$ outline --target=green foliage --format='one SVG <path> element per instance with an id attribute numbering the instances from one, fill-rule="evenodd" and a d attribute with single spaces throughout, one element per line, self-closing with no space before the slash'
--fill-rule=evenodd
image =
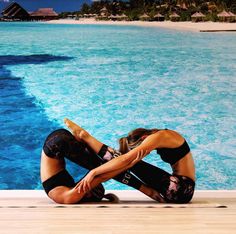
<path id="1" fill-rule="evenodd" d="M 107 15 L 117 15 L 126 14 L 130 20 L 138 20 L 141 14 L 145 13 L 152 17 L 156 14 L 160 13 L 165 16 L 166 19 L 169 19 L 169 15 L 174 12 L 180 15 L 180 21 L 186 21 L 191 20 L 191 15 L 199 11 L 206 15 L 207 19 L 213 21 L 217 21 L 217 14 L 223 10 L 227 10 L 236 13 L 236 0 L 211 0 L 207 1 L 201 0 L 127 0 L 122 1 L 117 0 L 113 1 L 104 0 L 102 1 L 95 1 L 91 3 L 91 5 L 84 3 L 80 11 L 75 14 L 88 14 L 90 13 L 100 15 L 102 7 L 107 9 Z M 67 12 L 60 13 L 60 17 L 64 18 L 71 13 Z"/>
<path id="2" fill-rule="evenodd" d="M 236 3 L 234 4 L 232 4 L 230 8 L 229 8 L 231 12 L 235 13 L 236 15 Z"/>
<path id="3" fill-rule="evenodd" d="M 129 20 L 134 21 L 135 20 L 139 20 L 139 15 L 140 17 L 141 13 L 140 9 L 132 9 L 126 12 L 129 19 Z"/>
<path id="4" fill-rule="evenodd" d="M 90 6 L 86 3 L 85 2 L 82 6 L 81 11 L 82 14 L 86 14 L 90 13 Z"/>
<path id="5" fill-rule="evenodd" d="M 61 13 L 60 13 L 58 17 L 61 18 L 66 18 L 70 15 L 71 15 L 75 14 L 71 12 L 63 12 Z"/>
<path id="6" fill-rule="evenodd" d="M 180 21 L 190 21 L 191 19 L 191 14 L 187 11 L 182 11 L 180 14 Z"/>
<path id="7" fill-rule="evenodd" d="M 206 20 L 209 21 L 213 21 L 214 22 L 218 21 L 218 18 L 216 13 L 210 13 L 212 14 L 207 14 L 206 16 Z"/>
<path id="8" fill-rule="evenodd" d="M 200 10 L 203 14 L 207 14 L 208 12 L 208 4 L 206 3 L 204 3 L 200 5 Z"/>

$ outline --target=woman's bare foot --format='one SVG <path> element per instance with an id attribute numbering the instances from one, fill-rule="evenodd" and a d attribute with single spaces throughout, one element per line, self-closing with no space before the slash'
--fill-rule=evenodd
<path id="1" fill-rule="evenodd" d="M 90 136 L 90 134 L 78 125 L 70 120 L 66 118 L 65 117 L 64 122 L 68 128 L 72 131 L 72 133 L 78 141 L 83 141 Z"/>

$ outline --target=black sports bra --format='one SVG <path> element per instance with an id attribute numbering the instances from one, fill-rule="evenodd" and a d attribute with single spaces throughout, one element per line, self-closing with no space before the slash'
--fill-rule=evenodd
<path id="1" fill-rule="evenodd" d="M 180 146 L 176 148 L 160 148 L 156 149 L 157 153 L 158 153 L 163 161 L 171 164 L 172 165 L 174 164 L 182 158 L 188 153 L 190 152 L 190 149 L 188 144 L 185 140 L 184 143 Z"/>

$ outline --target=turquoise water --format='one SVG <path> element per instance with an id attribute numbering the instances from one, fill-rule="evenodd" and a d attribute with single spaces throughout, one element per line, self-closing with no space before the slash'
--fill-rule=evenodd
<path id="1" fill-rule="evenodd" d="M 209 34 L 130 26 L 52 25 L 33 23 L 0 23 L 0 30 L 0 122 L 1 126 L 0 139 L 0 189 L 41 189 L 39 174 L 40 153 L 43 141 L 49 132 L 63 126 L 63 118 L 68 117 L 78 123 L 106 144 L 117 147 L 117 139 L 136 127 L 159 128 L 172 128 L 183 134 L 190 144 L 196 164 L 197 176 L 197 189 L 236 189 L 236 183 L 236 121 L 235 117 L 236 103 L 236 34 L 231 33 L 225 34 L 219 33 Z M 158 154 L 153 153 L 144 159 L 169 171 L 169 166 L 160 161 Z M 77 179 L 86 171 L 69 163 L 69 170 Z M 127 187 L 111 180 L 106 183 L 106 189 L 127 189 Z"/>

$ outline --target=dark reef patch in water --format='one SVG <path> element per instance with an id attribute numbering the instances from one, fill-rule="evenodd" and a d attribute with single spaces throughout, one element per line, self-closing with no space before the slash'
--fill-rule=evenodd
<path id="1" fill-rule="evenodd" d="M 58 127 L 56 123 L 49 121 L 43 110 L 35 104 L 36 100 L 34 97 L 26 95 L 22 82 L 22 78 L 13 76 L 6 66 L 9 65 L 36 64 L 42 64 L 55 61 L 62 61 L 71 59 L 71 57 L 63 56 L 56 56 L 45 54 L 40 54 L 38 55 L 8 55 L 0 56 L 0 124 L 1 128 L 0 139 L 0 158 L 1 162 L 0 167 L 0 189 L 33 189 L 40 188 L 39 174 L 40 156 L 42 145 L 45 138 L 50 132 Z"/>

